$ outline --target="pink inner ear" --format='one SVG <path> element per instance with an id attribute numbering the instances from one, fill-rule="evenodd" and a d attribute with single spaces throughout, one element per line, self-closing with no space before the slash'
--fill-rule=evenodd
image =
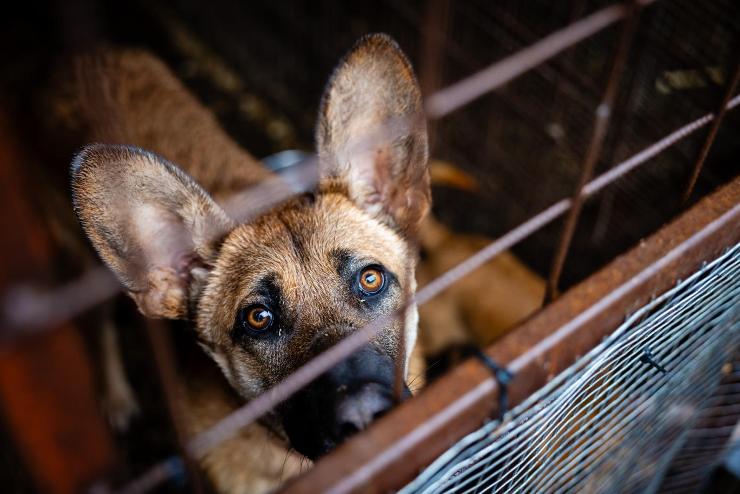
<path id="1" fill-rule="evenodd" d="M 148 268 L 157 267 L 172 269 L 178 276 L 187 275 L 188 266 L 192 263 L 194 255 L 194 245 L 190 234 L 183 223 L 183 220 L 174 213 L 167 211 L 161 206 L 145 203 L 136 206 L 133 216 L 135 223 L 134 235 L 144 257 L 142 264 Z"/>
<path id="2" fill-rule="evenodd" d="M 381 147 L 376 150 L 373 164 L 374 172 L 374 181 L 376 189 L 380 193 L 382 200 L 387 201 L 391 200 L 396 186 L 392 181 L 391 158 L 391 153 L 387 147 Z"/>

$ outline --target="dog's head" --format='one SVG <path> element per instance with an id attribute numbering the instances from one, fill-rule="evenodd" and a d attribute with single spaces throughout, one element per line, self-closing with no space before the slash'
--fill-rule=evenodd
<path id="1" fill-rule="evenodd" d="M 236 224 L 210 195 L 180 168 L 151 153 L 133 147 L 93 145 L 80 152 L 72 166 L 74 204 L 85 231 L 104 260 L 118 276 L 145 316 L 193 320 L 203 346 L 224 372 L 231 384 L 247 400 L 276 384 L 318 354 L 372 320 L 401 310 L 407 293 L 413 293 L 415 256 L 408 241 L 429 208 L 430 196 L 427 162 L 427 140 L 420 93 L 410 65 L 395 43 L 381 34 L 364 37 L 336 68 L 322 99 L 317 131 L 320 180 L 316 191 L 293 199 L 244 224 Z M 295 449 L 314 459 L 385 412 L 391 406 L 395 359 L 407 359 L 416 339 L 416 310 L 409 310 L 406 322 L 392 318 L 370 343 L 279 407 L 276 414 Z"/>

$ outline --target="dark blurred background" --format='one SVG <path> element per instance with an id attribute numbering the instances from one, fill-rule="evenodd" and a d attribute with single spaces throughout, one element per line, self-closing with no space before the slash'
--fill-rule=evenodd
<path id="1" fill-rule="evenodd" d="M 381 31 L 393 35 L 412 60 L 426 95 L 467 76 L 606 5 L 608 1 L 476 0 L 462 2 L 385 0 L 373 2 L 192 0 L 154 1 L 60 1 L 52 2 L 15 2 L 5 7 L 0 23 L 0 101 L 24 144 L 43 204 L 45 189 L 56 189 L 66 198 L 67 170 L 72 151 L 59 144 L 43 127 L 43 96 L 55 65 L 66 55 L 92 50 L 104 44 L 144 47 L 161 57 L 217 116 L 226 130 L 257 158 L 287 149 L 312 150 L 315 116 L 322 89 L 335 63 L 362 34 Z M 431 124 L 433 158 L 451 162 L 477 179 L 481 190 L 475 194 L 441 186 L 434 189 L 434 211 L 451 229 L 497 237 L 574 191 L 592 129 L 594 113 L 603 92 L 620 28 L 619 22 L 497 90 Z M 740 3 L 735 0 L 662 0 L 642 11 L 597 172 L 601 173 L 692 120 L 716 110 L 739 53 Z M 623 178 L 587 204 L 564 270 L 563 289 L 581 280 L 682 211 L 679 200 L 707 131 L 703 129 L 657 156 L 651 163 Z M 740 112 L 728 113 L 693 196 L 694 201 L 740 172 Z M 556 222 L 518 245 L 514 252 L 543 276 L 547 274 L 562 223 Z M 150 445 L 137 453 L 141 464 L 160 457 L 165 449 Z M 61 204 L 59 214 L 72 215 L 68 204 Z M 156 418 L 149 430 L 160 431 Z M 143 356 L 137 365 L 150 365 Z M 162 444 L 172 439 L 163 432 Z"/>

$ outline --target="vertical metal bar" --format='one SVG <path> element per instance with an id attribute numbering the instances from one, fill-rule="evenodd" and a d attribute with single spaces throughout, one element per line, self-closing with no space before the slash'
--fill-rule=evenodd
<path id="1" fill-rule="evenodd" d="M 608 152 L 606 159 L 610 163 L 624 155 L 624 149 L 630 150 L 624 140 L 625 132 L 631 122 L 630 114 L 634 109 L 635 94 L 636 84 L 631 84 L 625 97 L 623 110 L 614 123 L 614 128 L 611 148 Z M 591 235 L 591 242 L 596 245 L 601 244 L 606 236 L 613 212 L 617 188 L 611 187 L 604 191 L 599 200 L 594 229 Z M 645 59 L 645 50 L 637 50 L 631 63 L 633 75 L 640 71 Z M 652 44 L 649 39 L 643 42 L 647 45 Z"/>
<path id="2" fill-rule="evenodd" d="M 729 80 L 720 106 L 715 113 L 713 121 L 704 143 L 694 165 L 691 176 L 682 197 L 682 204 L 686 203 L 690 197 L 703 167 L 705 161 L 710 151 L 726 112 L 728 103 L 732 97 L 740 81 L 740 60 L 737 60 L 734 71 L 731 79 Z"/>
<path id="3" fill-rule="evenodd" d="M 593 132 L 583 164 L 580 178 L 572 199 L 572 206 L 565 220 L 556 252 L 553 259 L 546 289 L 545 304 L 557 297 L 557 288 L 567 254 L 578 222 L 585 198 L 583 189 L 592 176 L 606 136 L 611 113 L 631 43 L 636 31 L 639 10 L 636 2 L 629 2 L 627 17 L 625 18 L 602 100 L 596 110 L 596 118 Z"/>
<path id="4" fill-rule="evenodd" d="M 168 414 L 176 436 L 178 451 L 183 460 L 184 466 L 192 492 L 200 494 L 204 491 L 199 468 L 187 450 L 188 435 L 181 411 L 183 401 L 182 397 L 183 389 L 177 374 L 175 360 L 172 348 L 172 343 L 166 325 L 162 321 L 148 319 L 146 323 L 146 333 L 151 346 L 160 384 L 163 391 Z"/>

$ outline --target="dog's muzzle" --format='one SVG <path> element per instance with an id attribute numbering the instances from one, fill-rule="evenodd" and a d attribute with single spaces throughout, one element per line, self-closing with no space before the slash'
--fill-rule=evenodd
<path id="1" fill-rule="evenodd" d="M 369 345 L 361 349 L 320 377 L 286 402 L 280 410 L 284 427 L 293 447 L 302 454 L 313 460 L 326 453 L 349 437 L 366 428 L 374 421 L 389 411 L 394 404 L 393 389 L 395 367 L 392 358 Z M 405 388 L 405 395 L 410 397 L 410 392 Z"/>

